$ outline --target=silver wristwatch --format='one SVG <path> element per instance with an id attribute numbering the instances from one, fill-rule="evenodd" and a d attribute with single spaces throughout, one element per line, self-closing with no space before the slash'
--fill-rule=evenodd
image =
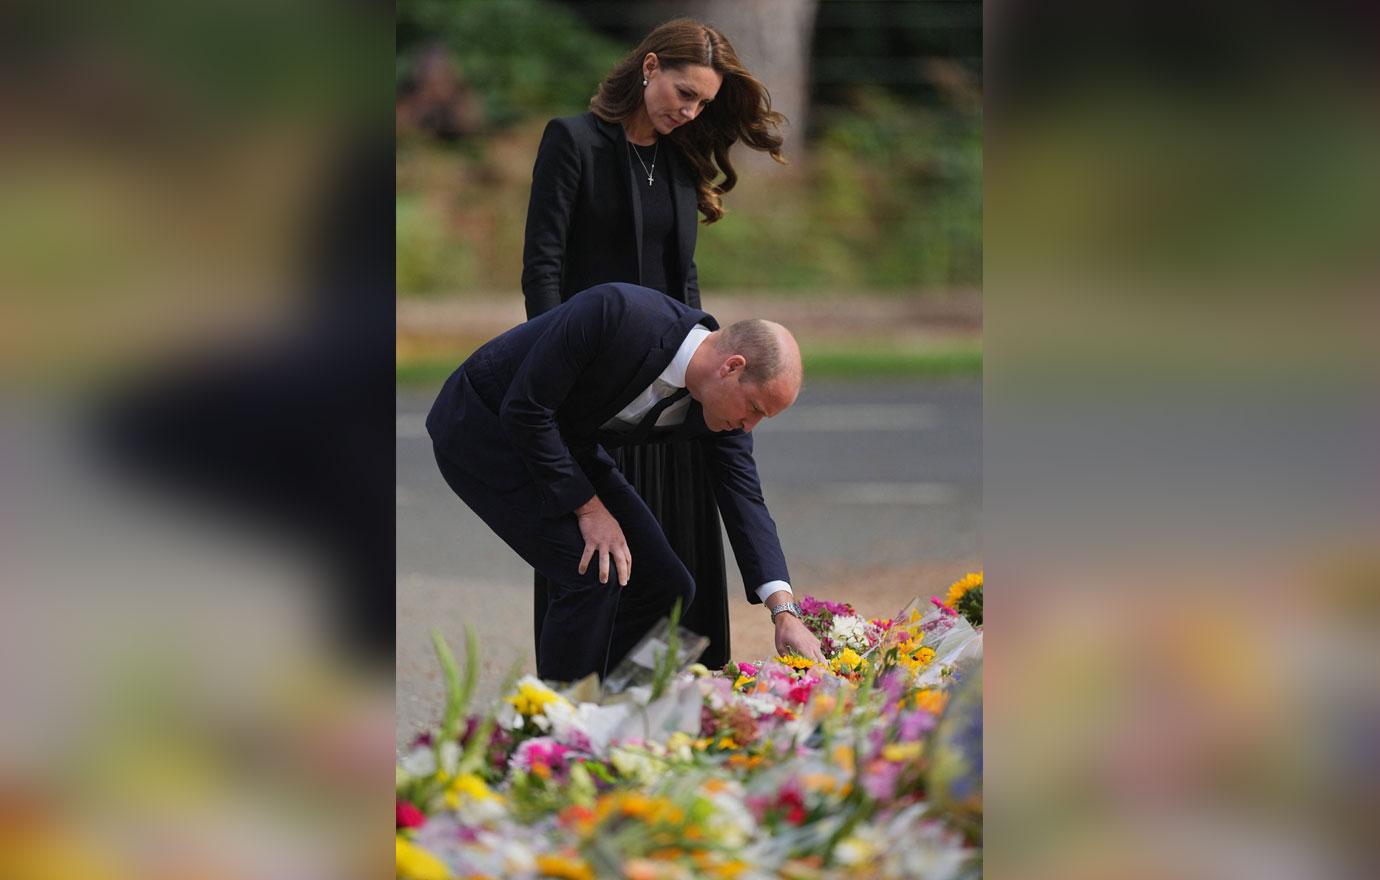
<path id="1" fill-rule="evenodd" d="M 788 613 L 803 621 L 804 614 L 799 605 L 793 602 L 788 602 L 769 608 L 773 624 L 780 613 Z"/>

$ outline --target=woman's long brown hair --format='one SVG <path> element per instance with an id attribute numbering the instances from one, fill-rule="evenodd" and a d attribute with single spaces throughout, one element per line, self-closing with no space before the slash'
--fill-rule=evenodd
<path id="1" fill-rule="evenodd" d="M 658 26 L 604 78 L 590 103 L 591 112 L 604 121 L 621 123 L 631 118 L 642 104 L 642 63 L 648 53 L 654 53 L 663 68 L 678 69 L 688 65 L 702 65 L 717 71 L 724 79 L 717 95 L 694 121 L 678 126 L 669 136 L 689 161 L 695 172 L 698 208 L 708 225 L 723 217 L 722 195 L 733 189 L 738 179 L 729 157 L 729 148 L 739 140 L 753 149 L 769 153 L 774 160 L 785 164 L 780 150 L 783 140 L 778 129 L 786 121 L 783 115 L 771 109 L 769 93 L 763 84 L 742 66 L 730 42 L 716 29 L 691 19 L 677 19 Z M 724 180 L 713 183 L 721 172 Z"/>

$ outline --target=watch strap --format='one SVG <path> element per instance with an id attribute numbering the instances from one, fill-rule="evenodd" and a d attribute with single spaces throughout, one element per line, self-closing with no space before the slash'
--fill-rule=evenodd
<path id="1" fill-rule="evenodd" d="M 804 615 L 802 610 L 799 605 L 792 601 L 769 608 L 773 624 L 780 613 L 789 613 L 803 621 Z"/>

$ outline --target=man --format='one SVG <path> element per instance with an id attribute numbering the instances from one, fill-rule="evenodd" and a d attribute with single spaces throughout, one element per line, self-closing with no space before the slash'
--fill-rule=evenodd
<path id="1" fill-rule="evenodd" d="M 620 445 L 701 439 L 713 478 L 713 490 L 752 604 L 765 603 L 773 614 L 776 648 L 823 660 L 818 641 L 801 622 L 774 523 L 764 504 L 748 432 L 762 419 L 781 413 L 796 400 L 802 377 L 799 348 L 785 327 L 765 321 L 743 321 L 722 330 L 710 315 L 637 285 L 610 282 L 581 292 L 562 305 L 504 333 L 479 349 L 447 380 L 426 421 L 440 468 L 449 485 L 515 552 L 552 582 L 548 605 L 537 635 L 537 669 L 541 678 L 568 682 L 595 671 L 605 676 L 679 599 L 688 607 L 696 589 L 689 573 L 673 552 L 653 515 L 615 466 L 606 449 Z"/>

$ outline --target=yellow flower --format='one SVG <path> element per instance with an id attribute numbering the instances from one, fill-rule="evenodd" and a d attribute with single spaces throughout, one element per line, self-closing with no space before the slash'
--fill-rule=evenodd
<path id="1" fill-rule="evenodd" d="M 935 656 L 935 651 L 929 647 L 921 647 L 918 651 L 913 654 L 913 659 L 918 662 L 921 666 L 927 665 L 932 662 Z"/>
<path id="2" fill-rule="evenodd" d="M 401 880 L 449 880 L 451 875 L 446 865 L 425 849 L 402 838 L 397 837 L 395 847 L 396 875 Z"/>
<path id="3" fill-rule="evenodd" d="M 667 739 L 666 744 L 667 751 L 672 755 L 685 755 L 689 750 L 693 748 L 696 740 L 686 733 L 682 731 L 676 731 Z"/>
<path id="4" fill-rule="evenodd" d="M 815 662 L 805 657 L 797 655 L 783 655 L 776 658 L 777 661 L 795 670 L 807 670 L 816 665 Z"/>
<path id="5" fill-rule="evenodd" d="M 737 749 L 741 747 L 732 736 L 722 736 L 715 745 L 721 749 Z"/>
<path id="6" fill-rule="evenodd" d="M 981 589 L 983 585 L 983 572 L 979 571 L 967 574 L 949 588 L 948 594 L 944 604 L 951 609 L 956 609 L 958 603 L 965 594 L 974 589 Z"/>
<path id="7" fill-rule="evenodd" d="M 521 715 L 529 717 L 542 713 L 547 705 L 556 702 L 565 702 L 564 698 L 547 687 L 538 680 L 529 676 L 520 680 L 518 687 L 518 693 L 505 698 L 508 703 L 512 704 Z"/>
<path id="8" fill-rule="evenodd" d="M 831 667 L 837 674 L 846 670 L 851 671 L 857 671 L 865 666 L 865 661 L 858 653 L 851 648 L 844 648 L 831 662 Z"/>
<path id="9" fill-rule="evenodd" d="M 570 858 L 553 854 L 538 856 L 536 863 L 536 867 L 541 876 L 566 880 L 594 880 L 594 873 L 590 867 L 584 860 L 577 858 Z"/>
<path id="10" fill-rule="evenodd" d="M 447 787 L 445 797 L 445 801 L 448 808 L 453 810 L 459 808 L 463 797 L 478 801 L 493 799 L 498 797 L 484 782 L 481 778 L 474 774 L 461 774 L 451 781 Z"/>
<path id="11" fill-rule="evenodd" d="M 832 756 L 834 763 L 846 774 L 852 774 L 855 769 L 855 760 L 854 751 L 852 747 L 848 745 L 841 744 L 834 747 Z"/>
<path id="12" fill-rule="evenodd" d="M 921 742 L 909 742 L 907 743 L 891 743 L 884 746 L 882 750 L 882 758 L 888 762 L 897 763 L 912 761 L 918 758 L 921 753 Z"/>
<path id="13" fill-rule="evenodd" d="M 754 680 L 753 678 L 743 674 L 740 674 L 733 686 L 735 690 L 739 690 L 743 689 L 745 685 L 752 683 Z"/>
<path id="14" fill-rule="evenodd" d="M 826 694 L 817 694 L 812 698 L 811 705 L 811 711 L 812 717 L 819 718 L 833 712 L 837 704 L 837 700 L 832 695 Z"/>

